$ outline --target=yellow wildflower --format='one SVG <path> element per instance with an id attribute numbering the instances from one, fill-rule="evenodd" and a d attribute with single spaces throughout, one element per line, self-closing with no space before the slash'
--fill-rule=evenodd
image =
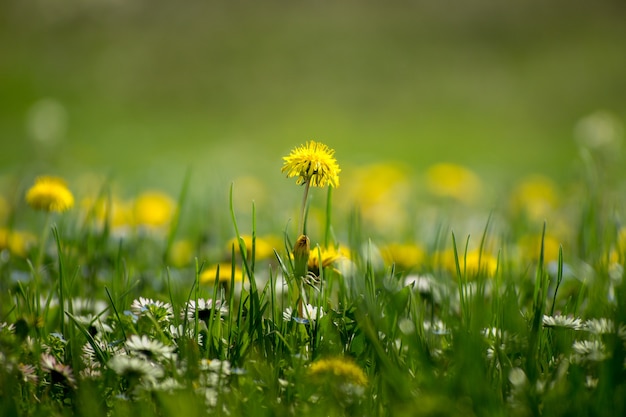
<path id="1" fill-rule="evenodd" d="M 460 165 L 449 163 L 439 163 L 430 167 L 427 171 L 427 185 L 429 189 L 434 195 L 451 198 L 467 203 L 474 202 L 479 197 L 482 190 L 482 185 L 478 176 L 472 171 Z"/>
<path id="2" fill-rule="evenodd" d="M 155 191 L 150 191 L 140 194 L 135 201 L 134 208 L 134 217 L 136 225 L 159 227 L 168 225 L 172 218 L 175 208 L 175 203 L 169 196 L 161 192 Z"/>
<path id="3" fill-rule="evenodd" d="M 365 372 L 356 364 L 348 358 L 330 358 L 328 359 L 320 359 L 311 364 L 308 370 L 308 374 L 312 379 L 317 380 L 327 381 L 331 380 L 338 384 L 351 384 L 359 386 L 366 386 L 368 381 Z"/>
<path id="4" fill-rule="evenodd" d="M 305 145 L 295 148 L 288 156 L 283 157 L 284 163 L 281 172 L 287 172 L 287 178 L 297 177 L 297 184 L 303 184 L 307 183 L 315 187 L 323 187 L 327 185 L 334 187 L 339 187 L 339 172 L 341 171 L 334 156 L 334 151 L 323 144 L 310 140 Z"/>
<path id="5" fill-rule="evenodd" d="M 231 282 L 231 276 L 234 275 L 235 282 L 241 282 L 243 279 L 243 271 L 239 268 L 235 266 L 234 272 L 230 262 L 223 262 L 211 265 L 207 268 L 204 268 L 199 278 L 200 282 L 206 284 L 213 284 L 217 275 L 218 277 L 218 282 L 227 284 Z M 218 273 L 218 268 L 219 270 L 219 276 Z"/>
<path id="6" fill-rule="evenodd" d="M 319 248 L 311 248 L 308 259 L 308 270 L 316 275 L 319 275 L 320 263 L 322 268 L 325 268 L 344 258 L 348 258 L 345 250 L 341 247 L 321 247 Z"/>
<path id="7" fill-rule="evenodd" d="M 382 233 L 394 235 L 402 232 L 408 221 L 407 205 L 412 195 L 408 168 L 397 162 L 387 162 L 357 167 L 350 170 L 349 180 L 343 182 L 346 188 L 337 197 L 336 201 L 346 209 L 350 209 L 356 204 L 359 208 L 364 223 Z"/>
<path id="8" fill-rule="evenodd" d="M 168 256 L 169 261 L 176 267 L 184 267 L 190 264 L 191 260 L 192 260 L 195 248 L 193 243 L 189 240 L 185 239 L 181 239 L 174 242 L 171 247 Z M 215 276 L 213 274 L 213 279 Z"/>
<path id="9" fill-rule="evenodd" d="M 525 235 L 520 238 L 519 245 L 524 259 L 531 260 L 538 260 L 541 252 L 541 242 L 542 238 L 541 235 Z M 560 241 L 553 236 L 546 234 L 543 239 L 544 261 L 545 262 L 557 261 L 560 247 L 561 246 Z"/>
<path id="10" fill-rule="evenodd" d="M 266 259 L 270 257 L 274 254 L 274 247 L 277 246 L 273 238 L 265 238 L 257 236 L 255 240 L 255 259 L 258 260 Z M 241 235 L 244 242 L 248 258 L 250 258 L 252 254 L 252 235 Z M 236 238 L 232 238 L 227 242 L 226 247 L 229 255 L 234 244 L 236 254 L 239 254 L 239 244 Z"/>
<path id="11" fill-rule="evenodd" d="M 542 221 L 548 215 L 556 209 L 559 200 L 557 190 L 555 185 L 550 179 L 543 176 L 533 175 L 521 181 L 514 189 L 511 196 L 511 205 L 514 212 L 526 214 L 530 220 Z"/>
<path id="12" fill-rule="evenodd" d="M 110 198 L 101 197 L 96 199 L 88 197 L 82 200 L 81 206 L 87 217 L 92 216 L 94 223 L 98 228 L 102 228 L 108 222 L 112 229 L 115 230 L 126 228 L 132 226 L 133 220 L 133 207 L 132 202 L 123 201 L 114 196 Z"/>
<path id="13" fill-rule="evenodd" d="M 474 278 L 478 273 L 483 273 L 490 277 L 494 276 L 498 266 L 498 259 L 487 253 L 474 249 L 475 250 L 469 250 L 466 255 L 464 252 L 458 252 L 459 264 L 462 273 L 465 271 L 467 278 Z M 456 263 L 453 250 L 452 249 L 435 253 L 434 258 L 435 265 L 446 270 L 450 273 L 456 274 Z"/>
<path id="14" fill-rule="evenodd" d="M 398 266 L 404 268 L 411 268 L 419 265 L 425 260 L 425 253 L 424 248 L 416 244 L 406 244 L 392 243 L 382 248 L 382 256 L 387 263 L 393 263 Z"/>
<path id="15" fill-rule="evenodd" d="M 0 251 L 7 249 L 12 254 L 21 257 L 26 257 L 30 248 L 36 243 L 36 237 L 30 233 L 26 232 L 14 231 L 2 228 L 4 229 L 0 229 Z"/>
<path id="16" fill-rule="evenodd" d="M 62 212 L 68 210 L 74 206 L 74 198 L 63 179 L 57 177 L 43 176 L 37 178 L 34 185 L 28 191 L 26 195 L 26 201 L 34 209 L 50 212 Z"/>

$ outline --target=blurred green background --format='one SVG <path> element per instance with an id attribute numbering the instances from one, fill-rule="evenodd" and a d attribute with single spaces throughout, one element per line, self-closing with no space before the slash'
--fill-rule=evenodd
<path id="1" fill-rule="evenodd" d="M 538 171 L 559 179 L 569 175 L 577 153 L 572 129 L 580 118 L 601 109 L 626 120 L 626 3 L 622 1 L 437 1 L 291 1 L 287 2 L 124 0 L 5 0 L 0 3 L 0 163 L 2 174 L 59 174 L 108 173 L 125 182 L 177 190 L 187 169 L 192 168 L 194 185 L 228 180 L 246 174 L 268 181 L 285 181 L 280 171 L 281 157 L 307 139 L 317 139 L 334 148 L 341 167 L 379 161 L 399 161 L 418 173 L 436 161 L 464 163 L 487 177 L 512 177 Z"/>

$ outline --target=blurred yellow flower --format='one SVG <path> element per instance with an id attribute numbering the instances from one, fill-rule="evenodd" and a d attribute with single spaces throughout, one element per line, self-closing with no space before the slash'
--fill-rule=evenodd
<path id="1" fill-rule="evenodd" d="M 323 144 L 310 140 L 303 146 L 297 147 L 287 156 L 283 157 L 284 164 L 280 172 L 287 172 L 287 178 L 298 177 L 296 183 L 301 184 L 309 183 L 313 187 L 324 187 L 327 185 L 334 187 L 339 187 L 339 172 L 341 171 L 334 156 L 334 151 Z"/>
<path id="2" fill-rule="evenodd" d="M 308 374 L 313 380 L 317 380 L 321 382 L 332 382 L 337 385 L 350 384 L 358 386 L 367 386 L 368 382 L 366 374 L 358 365 L 349 358 L 344 357 L 340 358 L 335 358 L 321 359 L 314 362 L 308 367 Z"/>
<path id="3" fill-rule="evenodd" d="M 465 272 L 465 275 L 470 279 L 479 274 L 486 274 L 489 278 L 494 276 L 498 266 L 498 259 L 485 252 L 481 253 L 478 249 L 468 250 L 466 254 L 463 252 L 458 252 L 459 262 L 461 273 Z M 434 256 L 434 264 L 438 267 L 450 272 L 448 273 L 456 274 L 456 264 L 453 249 L 436 252 Z"/>
<path id="4" fill-rule="evenodd" d="M 391 235 L 401 233 L 408 221 L 407 204 L 411 196 L 411 183 L 408 176 L 408 169 L 398 163 L 381 163 L 367 165 L 350 170 L 350 177 L 345 183 L 345 187 L 336 202 L 348 209 L 358 205 L 364 223 L 380 232 Z"/>
<path id="5" fill-rule="evenodd" d="M 23 258 L 27 256 L 30 249 L 36 242 L 36 237 L 30 233 L 12 230 L 8 230 L 3 228 L 0 231 L 0 251 L 7 249 L 12 254 Z"/>
<path id="6" fill-rule="evenodd" d="M 339 247 L 317 248 L 318 247 L 311 248 L 308 259 L 307 268 L 316 275 L 319 275 L 320 267 L 320 262 L 323 269 L 342 259 L 349 259 L 348 251 L 340 246 Z"/>
<path id="7" fill-rule="evenodd" d="M 135 225 L 142 226 L 158 227 L 167 226 L 172 219 L 175 209 L 175 202 L 167 194 L 157 191 L 148 191 L 141 194 L 136 198 L 133 209 Z"/>
<path id="8" fill-rule="evenodd" d="M 93 216 L 97 227 L 104 227 L 105 222 L 109 221 L 110 227 L 115 230 L 120 228 L 133 226 L 133 208 L 132 203 L 123 201 L 116 197 L 111 198 L 86 198 L 81 201 L 81 206 L 86 216 Z"/>
<path id="9" fill-rule="evenodd" d="M 43 176 L 37 178 L 34 185 L 27 191 L 26 198 L 27 203 L 34 209 L 50 212 L 62 212 L 71 209 L 74 204 L 74 198 L 63 179 L 57 177 Z"/>
<path id="10" fill-rule="evenodd" d="M 234 276 L 235 283 L 243 281 L 243 270 L 235 265 L 234 271 L 230 262 L 220 262 L 222 263 L 213 264 L 206 268 L 204 268 L 199 277 L 201 283 L 210 285 L 214 283 L 217 275 L 218 277 L 218 282 L 227 284 L 231 282 L 231 276 Z"/>
<path id="11" fill-rule="evenodd" d="M 541 221 L 556 208 L 559 200 L 557 190 L 555 185 L 549 178 L 538 175 L 533 175 L 521 181 L 513 190 L 511 196 L 511 208 L 514 213 L 527 215 L 529 219 Z"/>
<path id="12" fill-rule="evenodd" d="M 538 235 L 524 235 L 519 240 L 519 245 L 523 259 L 537 261 L 539 258 L 541 250 L 541 242 L 542 238 L 540 234 Z M 561 243 L 554 236 L 546 234 L 544 237 L 544 262 L 548 262 L 557 261 Z"/>
<path id="13" fill-rule="evenodd" d="M 172 245 L 169 252 L 168 257 L 173 266 L 181 268 L 189 265 L 193 257 L 194 251 L 194 244 L 190 241 L 186 239 L 182 239 L 180 240 L 176 240 Z"/>
<path id="14" fill-rule="evenodd" d="M 389 264 L 392 263 L 402 268 L 411 268 L 419 265 L 425 261 L 425 252 L 422 246 L 415 244 L 406 244 L 392 243 L 380 249 L 384 260 Z"/>
<path id="15" fill-rule="evenodd" d="M 259 237 L 257 236 L 255 240 L 255 260 L 261 260 L 269 258 L 274 255 L 274 249 L 277 245 L 276 239 L 272 237 Z M 246 247 L 247 257 L 250 258 L 252 254 L 252 235 L 241 235 L 242 238 Z M 239 246 L 237 238 L 231 238 L 226 245 L 226 249 L 229 255 L 230 255 L 233 245 L 235 249 L 235 253 L 239 255 Z"/>
<path id="16" fill-rule="evenodd" d="M 427 186 L 431 193 L 440 197 L 452 198 L 467 203 L 471 203 L 475 201 L 480 197 L 482 190 L 482 184 L 478 176 L 472 171 L 460 165 L 449 163 L 438 163 L 428 168 L 426 175 Z"/>

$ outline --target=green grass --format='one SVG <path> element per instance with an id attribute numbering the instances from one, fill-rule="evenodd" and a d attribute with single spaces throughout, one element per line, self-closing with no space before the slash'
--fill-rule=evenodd
<path id="1" fill-rule="evenodd" d="M 622 284 L 624 259 L 619 187 L 610 187 L 609 169 L 601 171 L 603 188 L 590 175 L 568 185 L 573 194 L 543 212 L 547 222 L 532 216 L 532 212 L 502 206 L 485 215 L 482 205 L 431 197 L 414 214 L 419 218 L 433 208 L 443 210 L 436 235 L 423 233 L 418 221 L 409 240 L 379 230 L 361 218 L 368 215 L 368 205 L 357 206 L 345 213 L 333 202 L 353 186 L 346 178 L 332 194 L 313 188 L 309 197 L 307 231 L 312 241 L 311 253 L 329 261 L 324 267 L 303 264 L 293 247 L 295 226 L 284 211 L 282 220 L 258 213 L 253 202 L 245 220 L 234 202 L 236 184 L 231 186 L 223 216 L 231 224 L 225 233 L 184 219 L 195 215 L 189 178 L 182 181 L 175 211 L 164 226 L 142 227 L 140 217 L 128 228 L 78 206 L 63 214 L 50 213 L 53 226 L 27 207 L 14 212 L 15 223 L 43 236 L 23 254 L 6 245 L 1 257 L 0 404 L 9 415 L 207 415 L 458 415 L 623 415 L 626 366 L 626 287 Z M 393 251 L 394 260 L 385 256 L 391 242 L 422 247 L 423 255 L 408 258 Z M 456 220 L 455 209 L 462 209 L 465 220 L 473 216 L 481 224 L 468 235 Z M 177 241 L 189 240 L 193 249 L 182 261 L 174 255 Z M 261 229 L 283 223 L 270 232 L 282 237 L 267 251 L 261 247 L 269 240 Z M 109 210 L 115 204 L 106 182 L 101 193 Z M 342 256 L 325 259 L 325 249 L 342 246 Z M 601 149 L 589 152 L 597 169 L 605 156 Z M 535 249 L 524 249 L 523 235 L 534 234 Z M 312 371 L 338 357 L 330 371 Z M 211 275 L 202 274 L 217 262 L 225 262 Z M 281 202 L 297 210 L 300 198 Z M 556 255 L 549 237 L 560 239 Z M 283 187 L 303 190 L 285 179 Z M 231 247 L 224 244 L 229 236 L 237 237 Z"/>
<path id="2" fill-rule="evenodd" d="M 0 5 L 0 80 L 0 408 L 6 416 L 202 416 L 335 416 L 346 415 L 609 416 L 626 414 L 626 312 L 623 156 L 617 132 L 612 142 L 596 148 L 574 141 L 576 123 L 587 115 L 605 108 L 622 130 L 626 105 L 623 5 L 607 0 L 590 6 L 581 1 L 554 4 L 511 2 L 505 7 L 481 1 L 468 5 L 341 3 L 263 4 L 191 2 L 184 8 L 161 0 L 144 6 L 64 3 L 66 10 L 8 0 Z M 331 192 L 313 188 L 308 196 L 306 232 L 312 242 L 308 259 L 295 256 L 303 188 L 280 172 L 281 156 L 307 138 L 322 141 L 336 150 L 342 185 Z M 61 174 L 77 199 L 72 211 L 46 214 L 31 209 L 23 198 L 35 175 Z M 27 119 L 34 103 L 49 96 L 67 112 L 66 132 L 51 146 L 32 140 Z M 452 161 L 471 169 L 479 186 L 464 179 L 447 196 L 445 178 L 427 179 L 431 164 Z M 164 192 L 171 200 L 166 209 L 155 203 L 141 216 L 134 205 L 151 188 Z M 548 179 L 521 192 L 527 174 L 544 174 Z M 147 216 L 167 210 L 166 221 L 148 226 Z M 84 203 L 90 197 L 103 203 L 94 207 Z"/>

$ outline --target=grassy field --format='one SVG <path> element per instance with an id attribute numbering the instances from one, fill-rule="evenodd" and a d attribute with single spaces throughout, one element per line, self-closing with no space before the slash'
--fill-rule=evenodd
<path id="1" fill-rule="evenodd" d="M 619 2 L 511 2 L 504 6 L 483 0 L 466 4 L 344 2 L 272 3 L 225 2 L 105 1 L 22 2 L 10 0 L 0 4 L 0 368 L 0 410 L 6 416 L 247 416 L 451 416 L 617 416 L 626 414 L 626 226 L 623 142 L 626 101 L 625 7 Z M 310 154 L 295 149 L 311 139 L 334 149 Z"/>

